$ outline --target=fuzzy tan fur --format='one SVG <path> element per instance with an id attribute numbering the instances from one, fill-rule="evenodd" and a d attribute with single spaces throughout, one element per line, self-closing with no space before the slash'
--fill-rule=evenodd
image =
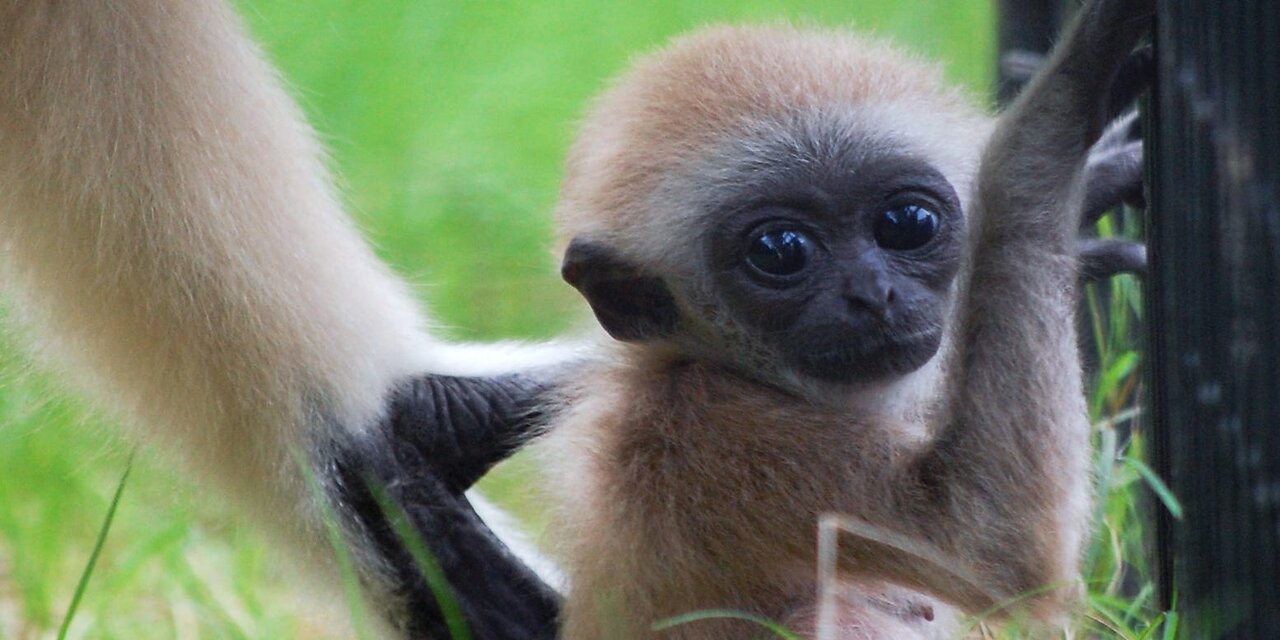
<path id="1" fill-rule="evenodd" d="M 4 256 L 13 285 L 22 292 L 22 310 L 50 360 L 77 373 L 106 404 L 123 410 L 130 424 L 149 425 L 204 473 L 233 480 L 238 490 L 269 511 L 290 510 L 305 502 L 287 448 L 301 445 L 300 429 L 312 398 L 346 424 L 365 424 L 382 409 L 381 393 L 392 378 L 409 374 L 422 364 L 405 354 L 423 353 L 422 319 L 402 288 L 373 257 L 342 214 L 313 137 L 234 18 L 220 2 L 6 2 L 0 9 L 0 177 Z M 264 486 L 275 494 L 262 501 Z"/>
<path id="2" fill-rule="evenodd" d="M 723 327 L 714 317 L 689 319 L 680 330 L 703 333 L 620 348 L 614 361 L 587 375 L 550 440 L 558 489 L 564 498 L 560 520 L 571 585 L 563 637 L 573 640 L 655 637 L 713 639 L 751 637 L 751 623 L 701 620 L 655 635 L 649 625 L 670 616 L 705 609 L 732 609 L 771 618 L 813 635 L 816 612 L 816 522 L 822 512 L 843 512 L 890 534 L 889 540 L 851 536 L 842 547 L 839 570 L 848 579 L 837 617 L 838 637 L 852 640 L 950 637 L 951 605 L 972 613 L 1024 597 L 1012 610 L 1059 623 L 1079 592 L 1077 563 L 1089 522 L 1088 431 L 1073 329 L 1075 266 L 1071 249 L 1079 214 L 1079 176 L 1087 146 L 1091 99 L 1102 93 L 1116 49 L 1094 54 L 1095 79 L 1063 60 L 1089 59 L 1080 42 L 1112 41 L 1109 19 L 1087 13 L 1083 36 L 1051 63 L 1047 78 L 1004 118 L 988 146 L 989 122 L 939 81 L 937 70 L 879 44 L 848 35 L 783 28 L 716 28 L 682 38 L 639 62 L 596 102 L 569 157 L 559 212 L 564 241 L 581 236 L 604 244 L 668 282 L 685 314 L 715 308 L 699 287 L 699 234 L 709 226 L 698 198 L 724 175 L 716 161 L 736 141 L 825 120 L 833 131 L 875 148 L 888 144 L 928 160 L 948 177 L 965 203 L 971 233 L 944 348 L 922 371 L 885 384 L 842 386 L 779 380 L 768 368 L 745 377 L 715 353 Z"/>
<path id="3" fill-rule="evenodd" d="M 563 239 L 580 236 L 619 240 L 619 246 L 643 264 L 662 260 L 663 248 L 644 245 L 650 239 L 674 235 L 660 232 L 680 223 L 688 213 L 687 207 L 656 208 L 652 200 L 664 192 L 664 182 L 677 177 L 721 140 L 737 138 L 754 123 L 773 123 L 804 113 L 830 111 L 858 116 L 857 124 L 886 135 L 896 135 L 944 168 L 944 172 L 967 183 L 976 167 L 976 152 L 988 130 L 987 118 L 972 108 L 960 92 L 942 84 L 939 67 L 909 57 L 884 43 L 833 30 L 816 32 L 784 27 L 717 27 L 675 40 L 665 51 L 642 59 L 594 103 L 568 156 L 558 209 L 559 233 Z"/>
<path id="4" fill-rule="evenodd" d="M 571 592 L 565 613 L 564 638 L 646 638 L 649 624 L 678 614 L 707 609 L 737 609 L 791 624 L 796 631 L 809 631 L 815 586 L 817 516 L 828 511 L 852 512 L 877 521 L 895 520 L 899 493 L 912 490 L 899 484 L 918 446 L 903 438 L 893 420 L 879 415 L 851 419 L 848 413 L 796 402 L 795 398 L 704 364 L 640 357 L 637 362 L 597 373 L 582 391 L 582 399 L 552 435 L 556 463 L 561 467 L 562 489 L 571 493 L 557 537 L 567 541 Z M 857 591 L 863 600 L 847 602 L 848 629 L 873 627 L 866 635 L 847 635 L 851 638 L 944 637 L 911 615 L 895 616 L 892 608 L 915 597 L 947 615 L 941 603 L 878 584 L 878 588 L 893 595 L 880 607 L 867 600 L 876 588 Z M 699 622 L 680 627 L 660 637 L 700 639 L 749 637 L 751 625 L 735 622 Z"/>

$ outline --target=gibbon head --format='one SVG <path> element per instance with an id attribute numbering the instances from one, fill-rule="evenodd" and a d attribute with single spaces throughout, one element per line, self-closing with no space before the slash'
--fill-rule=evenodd
<path id="1" fill-rule="evenodd" d="M 947 327 L 952 286 L 967 244 L 965 205 L 989 123 L 956 92 L 943 86 L 938 71 L 883 44 L 840 33 L 767 28 L 715 28 L 678 39 L 664 50 L 641 60 L 594 104 L 569 155 L 557 216 L 565 249 L 562 276 L 585 296 L 601 324 L 615 339 L 663 348 L 771 377 L 785 373 L 825 382 L 852 383 L 901 375 L 919 368 L 937 353 Z"/>

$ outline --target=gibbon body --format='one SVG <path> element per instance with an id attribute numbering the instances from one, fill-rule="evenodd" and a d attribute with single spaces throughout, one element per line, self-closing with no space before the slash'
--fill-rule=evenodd
<path id="1" fill-rule="evenodd" d="M 844 179 L 872 173 L 886 184 L 896 176 L 877 166 L 918 160 L 939 169 L 958 194 L 969 194 L 991 121 L 942 84 L 936 67 L 904 56 L 886 45 L 846 34 L 777 28 L 720 28 L 685 37 L 654 57 L 642 61 L 597 102 L 571 152 L 558 211 L 563 238 L 585 238 L 617 248 L 620 259 L 659 274 L 693 319 L 667 340 L 620 346 L 615 364 L 585 378 L 579 404 L 550 433 L 558 479 L 566 494 L 565 529 L 571 588 L 563 634 L 570 639 L 646 637 L 649 624 L 675 615 L 705 609 L 738 609 L 790 624 L 806 622 L 816 590 L 816 521 L 823 512 L 890 513 L 874 503 L 893 487 L 868 490 L 891 477 L 930 436 L 926 417 L 938 410 L 943 357 L 902 376 L 849 385 L 823 381 L 783 364 L 754 329 L 738 325 L 752 312 L 736 315 L 707 263 L 706 237 L 716 211 L 731 210 L 743 201 L 795 198 L 806 188 L 841 199 Z M 916 592 L 869 584 L 854 621 L 888 638 L 938 637 L 944 606 Z M 679 626 L 661 637 L 738 638 L 750 629 L 742 623 L 708 621 Z M 813 169 L 796 179 L 782 174 L 805 162 Z M 921 606 L 936 608 L 937 624 L 913 612 Z M 959 260 L 952 260 L 943 288 L 949 288 Z"/>
<path id="2" fill-rule="evenodd" d="M 955 609 L 971 613 L 1024 598 L 1012 610 L 1059 624 L 1078 595 L 1078 561 L 1089 523 L 1089 436 L 1073 322 L 1084 159 L 1101 129 L 1102 97 L 1150 11 L 1139 3 L 1107 2 L 1090 6 L 1039 82 L 995 125 L 940 82 L 938 71 L 877 43 L 842 34 L 782 28 L 717 28 L 683 38 L 640 62 L 596 102 L 569 156 L 559 211 L 565 278 L 586 297 L 602 326 L 619 342 L 612 356 L 581 377 L 549 437 L 562 504 L 556 537 L 564 544 L 570 587 L 561 625 L 564 638 L 743 638 L 762 631 L 749 622 L 701 619 L 654 634 L 651 625 L 680 614 L 724 608 L 773 619 L 811 638 L 822 614 L 838 638 L 861 639 L 951 638 Z M 844 540 L 837 559 L 842 586 L 834 613 L 818 610 L 816 524 L 827 511 L 846 514 L 863 528 Z"/>

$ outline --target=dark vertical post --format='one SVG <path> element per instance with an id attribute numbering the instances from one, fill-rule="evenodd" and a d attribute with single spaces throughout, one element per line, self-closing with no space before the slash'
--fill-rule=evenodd
<path id="1" fill-rule="evenodd" d="M 999 104 L 1006 105 L 1018 92 L 1027 79 L 1035 58 L 1048 52 L 1058 35 L 1064 19 L 1063 0 L 999 0 L 998 48 L 998 76 L 997 97 Z"/>
<path id="2" fill-rule="evenodd" d="M 1159 73 L 1147 130 L 1152 199 L 1149 245 L 1152 262 L 1148 290 L 1155 464 L 1184 505 L 1184 519 L 1175 522 L 1164 512 L 1157 524 L 1162 593 L 1182 617 L 1182 637 L 1198 639 L 1231 638 L 1266 640 L 1280 639 L 1280 9 L 1273 0 L 1159 0 L 1155 40 Z"/>

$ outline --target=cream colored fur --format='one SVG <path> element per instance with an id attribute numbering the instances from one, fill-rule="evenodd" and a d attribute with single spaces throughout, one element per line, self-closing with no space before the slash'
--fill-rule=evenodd
<path id="1" fill-rule="evenodd" d="M 556 359 L 561 350 L 516 345 L 476 347 L 437 344 L 426 334 L 423 314 L 404 286 L 377 261 L 344 214 L 314 136 L 235 16 L 221 0 L 0 0 L 0 248 L 6 286 L 43 361 L 59 369 L 148 442 L 158 442 L 204 481 L 226 493 L 311 562 L 326 567 L 329 557 L 314 496 L 300 469 L 315 448 L 345 432 L 357 432 L 378 420 L 393 382 L 426 371 L 461 373 L 506 371 Z"/>
<path id="2" fill-rule="evenodd" d="M 419 371 L 431 360 L 422 318 L 404 289 L 372 256 L 339 209 L 320 150 L 272 73 L 222 2 L 129 0 L 110 3 L 83 0 L 67 2 L 7 2 L 0 15 L 0 181 L 5 265 L 28 325 L 38 334 L 42 354 L 81 380 L 98 398 L 185 455 L 202 473 L 231 483 L 243 498 L 272 513 L 288 513 L 307 502 L 288 448 L 301 446 L 308 412 L 325 411 L 343 425 L 369 424 L 382 409 L 382 395 L 394 379 Z"/>

